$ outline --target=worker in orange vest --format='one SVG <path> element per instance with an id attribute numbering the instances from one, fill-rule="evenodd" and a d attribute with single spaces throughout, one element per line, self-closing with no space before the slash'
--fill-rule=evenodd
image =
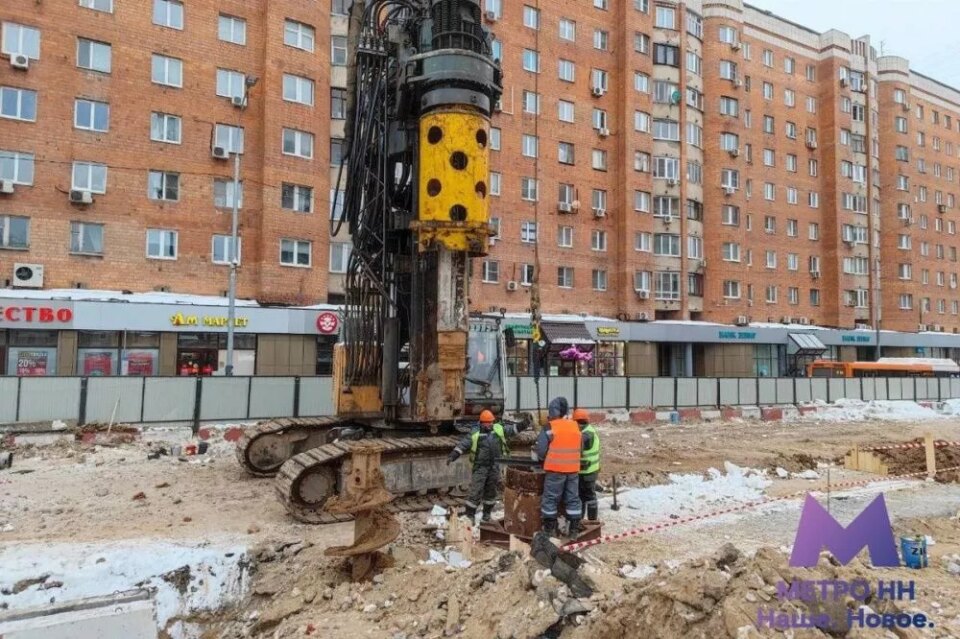
<path id="1" fill-rule="evenodd" d="M 567 417 L 569 406 L 566 397 L 557 397 L 550 401 L 548 408 L 548 426 L 542 430 L 537 440 L 535 451 L 537 458 L 543 461 L 543 467 L 546 474 L 541 502 L 542 530 L 550 536 L 557 536 L 559 509 L 562 500 L 568 525 L 568 537 L 575 538 L 579 535 L 582 516 L 582 506 L 579 494 L 579 473 L 581 466 L 582 434 L 577 423 Z"/>

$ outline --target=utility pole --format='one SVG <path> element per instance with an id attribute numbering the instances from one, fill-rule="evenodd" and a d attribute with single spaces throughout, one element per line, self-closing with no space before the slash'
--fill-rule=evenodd
<path id="1" fill-rule="evenodd" d="M 234 338 L 236 307 L 236 290 L 237 270 L 239 265 L 238 228 L 240 188 L 240 149 L 235 147 L 233 151 L 234 164 L 233 171 L 233 193 L 230 243 L 228 249 L 229 275 L 228 286 L 227 350 L 225 370 L 225 376 L 233 376 L 234 368 Z M 244 82 L 243 102 L 241 112 L 246 109 L 248 103 L 249 91 L 257 82 L 257 78 L 249 75 Z M 234 144 L 238 143 L 235 139 Z"/>

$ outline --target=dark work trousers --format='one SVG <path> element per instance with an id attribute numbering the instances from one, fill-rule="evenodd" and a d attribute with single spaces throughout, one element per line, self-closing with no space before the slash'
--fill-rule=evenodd
<path id="1" fill-rule="evenodd" d="M 597 516 L 598 506 L 598 502 L 596 490 L 596 484 L 598 473 L 592 473 L 588 474 L 581 474 L 579 477 L 579 494 L 583 507 L 586 512 L 588 519 L 594 520 Z"/>
<path id="2" fill-rule="evenodd" d="M 582 508 L 579 493 L 579 473 L 566 473 L 546 472 L 543 495 L 541 501 L 541 514 L 544 519 L 557 519 L 561 502 L 563 503 L 566 516 L 568 520 L 573 519 L 578 520 L 582 518 Z"/>
<path id="3" fill-rule="evenodd" d="M 492 509 L 496 502 L 498 496 L 500 475 L 497 465 L 475 465 L 472 471 L 471 484 L 465 505 L 475 511 L 483 505 L 485 509 Z"/>

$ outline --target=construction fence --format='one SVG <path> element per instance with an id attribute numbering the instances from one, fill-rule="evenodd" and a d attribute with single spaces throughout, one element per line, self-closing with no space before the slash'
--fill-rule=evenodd
<path id="1" fill-rule="evenodd" d="M 333 413 L 331 377 L 287 377 L 245 376 L 241 377 L 0 377 L 0 424 L 47 422 L 57 420 L 74 423 L 195 424 L 249 421 L 268 418 L 325 416 Z M 739 378 L 543 377 L 538 386 L 533 377 L 509 377 L 504 384 L 506 411 L 530 411 L 545 407 L 551 397 L 566 396 L 571 405 L 596 410 L 634 410 L 644 408 L 664 410 L 799 404 L 820 401 L 830 403 L 840 399 L 938 401 L 960 397 L 960 378 Z"/>

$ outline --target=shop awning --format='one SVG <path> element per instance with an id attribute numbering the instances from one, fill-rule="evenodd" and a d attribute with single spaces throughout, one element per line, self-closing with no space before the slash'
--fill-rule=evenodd
<path id="1" fill-rule="evenodd" d="M 791 333 L 787 335 L 791 341 L 796 347 L 795 355 L 806 356 L 816 356 L 821 354 L 828 349 L 817 336 L 809 333 Z"/>
<path id="2" fill-rule="evenodd" d="M 551 344 L 578 345 L 588 344 L 593 345 L 597 341 L 591 336 L 584 323 L 580 322 L 542 322 L 541 329 L 544 339 Z"/>

